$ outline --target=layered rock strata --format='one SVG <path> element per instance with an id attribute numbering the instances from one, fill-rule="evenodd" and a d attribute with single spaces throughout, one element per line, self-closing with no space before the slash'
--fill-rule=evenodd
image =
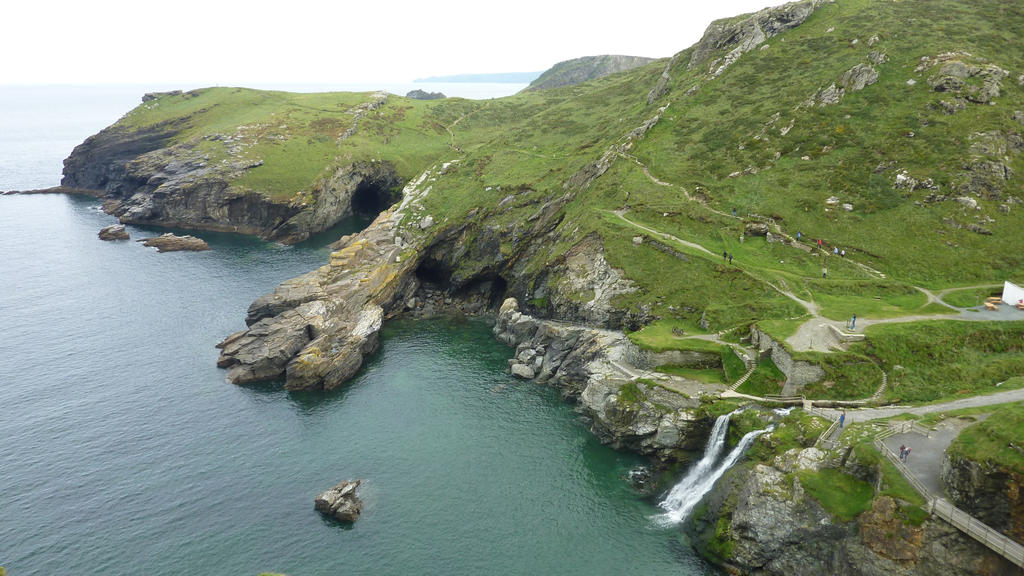
<path id="1" fill-rule="evenodd" d="M 332 390 L 353 376 L 362 365 L 364 357 L 374 352 L 378 344 L 378 334 L 385 316 L 401 310 L 401 304 L 411 298 L 418 284 L 415 274 L 418 250 L 402 238 L 400 227 L 403 216 L 416 212 L 420 198 L 430 190 L 427 180 L 433 173 L 429 170 L 405 188 L 402 203 L 380 214 L 367 229 L 356 235 L 347 236 L 335 244 L 328 264 L 306 274 L 282 283 L 274 291 L 255 300 L 249 308 L 246 319 L 247 329 L 229 336 L 217 346 L 222 350 L 217 366 L 228 369 L 227 379 L 237 384 L 285 378 L 285 388 L 293 390 Z"/>
<path id="2" fill-rule="evenodd" d="M 517 301 L 510 297 L 501 305 L 493 332 L 499 340 L 517 349 L 510 362 L 510 371 L 518 377 L 558 386 L 564 398 L 576 401 L 581 412 L 590 420 L 591 430 L 601 441 L 614 447 L 654 456 L 664 461 L 679 459 L 685 455 L 679 452 L 701 450 L 710 425 L 699 401 L 664 388 L 636 382 L 626 375 L 625 365 L 645 363 L 644 355 L 622 332 L 540 319 L 521 313 Z"/>

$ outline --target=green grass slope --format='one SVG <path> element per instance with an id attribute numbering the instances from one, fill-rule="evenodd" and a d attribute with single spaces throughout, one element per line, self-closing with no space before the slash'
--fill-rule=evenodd
<path id="1" fill-rule="evenodd" d="M 579 84 L 485 101 L 456 99 L 421 101 L 392 96 L 375 108 L 375 94 L 292 94 L 231 88 L 212 88 L 148 101 L 119 121 L 128 128 L 174 123 L 182 127 L 174 143 L 200 147 L 213 162 L 239 157 L 256 164 L 231 185 L 286 200 L 312 200 L 319 182 L 353 161 L 387 161 L 408 181 L 440 162 L 453 162 L 423 202 L 425 211 L 474 230 L 500 230 L 503 254 L 516 259 L 516 272 L 556 290 L 559 282 L 548 273 L 584 238 L 600 238 L 606 260 L 637 288 L 612 302 L 635 317 L 701 332 L 739 329 L 758 321 L 790 334 L 808 311 L 796 298 L 815 303 L 825 317 L 930 315 L 945 311 L 915 287 L 942 289 L 992 284 L 1024 276 L 1024 139 L 1024 52 L 1019 32 L 1024 29 L 1024 4 L 989 0 L 934 0 L 927 3 L 872 0 L 838 0 L 818 6 L 806 21 L 734 58 L 735 43 L 682 51 L 673 58 Z M 528 250 L 514 242 L 540 206 L 557 201 L 561 219 L 553 232 Z M 751 222 L 767 224 L 774 237 L 803 238 L 804 249 L 748 232 Z M 848 71 L 870 67 L 878 74 L 874 82 L 853 90 Z M 603 172 L 580 189 L 580 173 L 603 157 Z M 647 96 L 665 70 L 669 74 L 668 92 L 648 103 Z M 809 247 L 820 238 L 826 250 L 845 249 L 847 257 L 827 256 Z M 456 272 L 470 274 L 482 265 L 464 258 Z M 909 374 L 899 397 L 917 396 Z M 911 366 L 897 349 L 889 360 Z M 988 362 L 986 374 L 1006 371 Z M 995 363 L 1017 366 L 1012 358 Z"/>

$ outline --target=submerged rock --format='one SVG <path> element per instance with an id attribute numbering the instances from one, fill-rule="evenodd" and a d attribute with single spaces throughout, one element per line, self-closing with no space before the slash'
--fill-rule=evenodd
<path id="1" fill-rule="evenodd" d="M 355 493 L 362 480 L 357 479 L 349 481 L 344 481 L 317 496 L 315 500 L 315 509 L 324 514 L 332 516 L 344 522 L 354 523 L 359 517 L 362 510 L 363 503 Z"/>
<path id="2" fill-rule="evenodd" d="M 171 233 L 166 233 L 160 236 L 149 238 L 142 240 L 143 244 L 148 247 L 156 247 L 159 252 L 182 251 L 201 251 L 210 250 L 209 245 L 202 239 L 189 235 L 181 236 L 177 236 Z"/>
<path id="3" fill-rule="evenodd" d="M 126 240 L 130 239 L 129 233 L 127 232 L 126 227 L 122 224 L 118 224 L 105 227 L 99 231 L 98 236 L 101 240 L 111 241 L 116 240 Z"/>
<path id="4" fill-rule="evenodd" d="M 649 489 L 653 482 L 653 475 L 651 469 L 646 466 L 639 466 L 631 469 L 627 472 L 627 480 L 632 487 L 639 491 L 645 491 Z"/>

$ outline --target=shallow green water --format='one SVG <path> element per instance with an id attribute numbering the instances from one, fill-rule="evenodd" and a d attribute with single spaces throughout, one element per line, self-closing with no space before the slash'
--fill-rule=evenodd
<path id="1" fill-rule="evenodd" d="M 106 243 L 95 239 L 99 228 L 112 222 L 92 201 L 60 196 L 0 197 L 0 563 L 12 576 L 71 574 L 255 574 L 266 569 L 291 574 L 707 574 L 677 530 L 657 527 L 649 518 L 659 510 L 632 493 L 620 477 L 640 460 L 599 445 L 552 389 L 512 380 L 503 369 L 511 351 L 493 339 L 486 323 L 462 321 L 397 322 L 386 327 L 380 350 L 348 387 L 329 395 L 288 393 L 275 384 L 241 388 L 224 382 L 213 344 L 240 328 L 249 302 L 281 281 L 324 263 L 327 251 L 314 244 L 284 247 L 226 235 L 204 234 L 214 248 L 211 252 L 160 254 L 135 242 Z M 364 478 L 365 515 L 354 527 L 343 526 L 313 512 L 312 497 L 340 480 Z"/>

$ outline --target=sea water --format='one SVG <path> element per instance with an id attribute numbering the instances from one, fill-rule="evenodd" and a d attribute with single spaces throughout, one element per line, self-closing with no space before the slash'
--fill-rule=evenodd
<path id="1" fill-rule="evenodd" d="M 199 232 L 213 247 L 210 252 L 161 254 L 134 241 L 162 230 L 129 227 L 133 241 L 102 242 L 95 233 L 115 220 L 99 210 L 95 199 L 51 195 L 0 197 L 0 564 L 13 576 L 76 574 L 255 574 L 264 571 L 304 574 L 708 574 L 678 529 L 652 524 L 657 506 L 633 492 L 622 477 L 641 459 L 600 445 L 553 389 L 512 379 L 504 369 L 511 350 L 494 340 L 486 320 L 395 321 L 386 325 L 380 349 L 349 384 L 332 393 L 289 393 L 278 383 L 240 387 L 225 382 L 214 344 L 242 327 L 248 303 L 280 282 L 325 263 L 327 236 L 290 248 L 247 237 Z M 22 150 L 15 163 L 5 156 L 0 190 L 55 186 L 60 167 L 33 163 L 35 156 L 65 157 L 74 145 L 124 112 L 101 94 L 69 101 L 40 88 L 33 103 L 21 101 L 17 118 L 8 114 L 13 95 L 1 87 L 0 151 Z M 362 478 L 363 518 L 350 527 L 313 511 L 314 496 L 342 480 Z M 332 231 L 336 237 L 366 223 L 348 221 Z"/>

